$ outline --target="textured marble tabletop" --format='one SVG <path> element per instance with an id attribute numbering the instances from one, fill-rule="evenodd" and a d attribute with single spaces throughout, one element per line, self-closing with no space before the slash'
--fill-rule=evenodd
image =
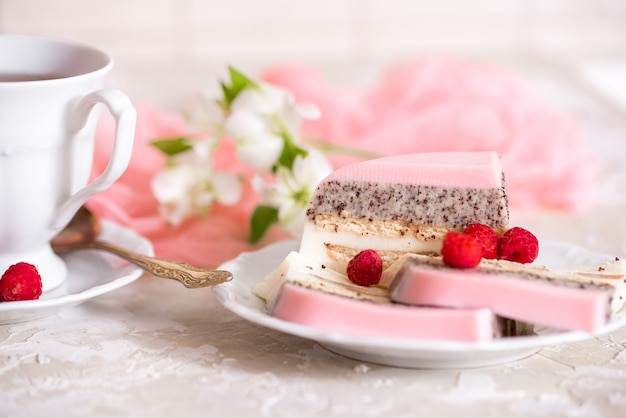
<path id="1" fill-rule="evenodd" d="M 619 417 L 626 408 L 626 328 L 579 342 L 546 347 L 528 358 L 496 366 L 457 370 L 423 370 L 387 367 L 348 359 L 327 351 L 316 342 L 268 329 L 247 321 L 224 309 L 210 289 L 189 290 L 177 283 L 145 275 L 129 285 L 75 307 L 37 320 L 0 326 L 0 417 L 110 417 L 129 416 L 164 417 L 178 416 L 277 417 L 309 416 L 400 417 L 408 416 L 471 417 Z M 626 257 L 626 219 L 626 170 L 623 163 L 626 138 L 623 112 L 619 108 L 603 109 L 595 102 L 573 100 L 572 107 L 587 114 L 587 136 L 603 162 L 600 177 L 601 191 L 607 198 L 586 214 L 536 213 L 515 213 L 513 223 L 526 225 L 544 239 L 570 242 L 598 252 Z"/>
<path id="2" fill-rule="evenodd" d="M 4 417 L 141 416 L 160 417 L 183 416 L 266 416 L 270 417 L 343 416 L 375 417 L 404 416 L 503 416 L 582 417 L 616 416 L 626 405 L 626 329 L 578 343 L 546 348 L 526 359 L 498 366 L 463 370 L 416 370 L 379 366 L 352 360 L 333 354 L 314 342 L 260 327 L 241 319 L 222 308 L 209 290 L 188 290 L 175 283 L 150 277 L 143 277 L 133 284 L 56 315 L 31 322 L 0 327 L 0 415 Z"/>

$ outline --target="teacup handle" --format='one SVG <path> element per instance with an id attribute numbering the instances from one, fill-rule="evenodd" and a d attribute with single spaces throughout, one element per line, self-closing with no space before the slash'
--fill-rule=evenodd
<path id="1" fill-rule="evenodd" d="M 136 119 L 136 111 L 129 99 L 124 93 L 113 89 L 104 89 L 87 94 L 79 101 L 69 119 L 69 129 L 71 133 L 76 133 L 84 127 L 92 110 L 97 104 L 102 103 L 107 106 L 116 123 L 115 140 L 111 156 L 107 166 L 103 172 L 90 183 L 75 193 L 59 208 L 51 226 L 53 230 L 59 230 L 67 225 L 78 210 L 90 197 L 109 188 L 124 172 L 129 164 L 133 148 Z"/>

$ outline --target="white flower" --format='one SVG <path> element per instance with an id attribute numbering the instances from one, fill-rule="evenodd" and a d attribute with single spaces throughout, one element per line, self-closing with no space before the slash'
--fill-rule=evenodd
<path id="1" fill-rule="evenodd" d="M 235 141 L 237 156 L 241 161 L 257 170 L 264 171 L 269 171 L 281 155 L 284 144 L 284 140 L 282 136 L 274 133 L 266 118 L 258 114 L 252 112 L 246 109 L 241 109 L 232 113 L 225 123 L 225 130 Z"/>
<path id="2" fill-rule="evenodd" d="M 331 172 L 331 166 L 321 152 L 314 150 L 306 150 L 300 145 L 299 130 L 303 119 L 314 119 L 320 117 L 320 111 L 314 105 L 296 104 L 292 95 L 284 89 L 250 79 L 235 69 L 230 68 L 231 85 L 221 84 L 223 97 L 211 101 L 207 95 L 198 96 L 186 113 L 188 125 L 207 138 L 202 141 L 194 141 L 192 150 L 183 151 L 190 140 L 177 138 L 169 142 L 155 141 L 155 145 L 170 156 L 165 168 L 151 180 L 152 193 L 161 204 L 162 214 L 169 223 L 178 224 L 191 215 L 206 214 L 214 203 L 235 204 L 241 199 L 242 185 L 239 177 L 214 170 L 212 164 L 217 149 L 226 134 L 233 140 L 238 159 L 257 173 L 249 180 L 263 199 L 262 206 L 269 206 L 270 211 L 254 212 L 271 216 L 253 216 L 252 239 L 257 240 L 276 219 L 273 215 L 277 214 L 279 224 L 286 230 L 295 235 L 301 234 L 307 205 L 318 183 Z M 269 186 L 263 179 L 273 181 Z"/>
<path id="3" fill-rule="evenodd" d="M 223 108 L 212 95 L 201 93 L 190 98 L 185 105 L 184 110 L 184 116 L 188 126 L 193 131 L 205 132 L 211 136 L 220 137 L 223 133 L 223 127 L 226 115 Z"/>
<path id="4" fill-rule="evenodd" d="M 209 141 L 203 141 L 196 144 L 192 150 L 178 155 L 160 172 L 151 181 L 152 192 L 161 205 L 162 214 L 169 223 L 177 225 L 190 215 L 207 213 L 214 202 L 218 202 L 225 205 L 231 205 L 238 202 L 242 193 L 242 186 L 236 175 L 214 171 L 210 159 L 211 154 L 209 150 L 211 145 Z"/>
<path id="5" fill-rule="evenodd" d="M 308 150 L 307 157 L 297 156 L 291 170 L 280 165 L 276 173 L 276 182 L 269 186 L 263 193 L 268 204 L 278 209 L 278 220 L 285 230 L 295 236 L 301 235 L 305 219 L 305 212 L 309 201 L 316 187 L 332 170 L 331 165 L 321 152 L 314 150 Z"/>
<path id="6" fill-rule="evenodd" d="M 292 95 L 285 90 L 264 83 L 260 83 L 255 86 L 247 88 L 240 92 L 231 104 L 230 109 L 231 113 L 224 123 L 224 128 L 227 134 L 235 140 L 238 156 L 244 163 L 260 171 L 268 171 L 277 161 L 281 154 L 286 139 L 299 143 L 298 132 L 302 117 L 313 118 L 319 116 L 319 111 L 313 105 L 296 105 Z"/>

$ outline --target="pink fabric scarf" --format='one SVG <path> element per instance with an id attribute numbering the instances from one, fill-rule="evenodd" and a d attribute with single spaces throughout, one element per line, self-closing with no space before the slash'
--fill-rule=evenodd
<path id="1" fill-rule="evenodd" d="M 368 150 L 383 155 L 420 152 L 496 150 L 502 158 L 511 208 L 556 208 L 575 212 L 591 205 L 596 159 L 583 144 L 576 119 L 552 109 L 530 86 L 501 70 L 479 67 L 451 59 L 433 58 L 387 68 L 375 86 L 364 92 L 334 90 L 312 69 L 300 66 L 277 66 L 265 72 L 262 79 L 292 91 L 298 102 L 312 102 L 321 109 L 322 118 L 316 121 L 305 121 L 302 136 L 316 138 L 337 145 Z M 159 213 L 158 204 L 150 192 L 150 178 L 163 167 L 164 157 L 148 143 L 153 139 L 188 134 L 187 127 L 180 116 L 168 113 L 152 105 L 136 105 L 138 112 L 136 143 L 129 169 L 112 188 L 89 200 L 88 205 L 97 215 L 133 229 L 152 241 L 158 256 L 203 266 L 213 267 L 241 253 L 288 237 L 276 228 L 257 246 L 246 243 L 249 215 L 258 201 L 251 189 L 246 189 L 241 203 L 234 207 L 215 206 L 207 217 L 187 220 L 177 227 L 166 225 Z M 94 175 L 105 168 L 114 124 L 106 117 L 98 128 Z M 238 162 L 229 143 L 225 143 L 218 151 L 217 164 L 219 168 L 245 173 L 249 171 Z M 335 168 L 355 159 L 335 156 L 332 160 Z"/>

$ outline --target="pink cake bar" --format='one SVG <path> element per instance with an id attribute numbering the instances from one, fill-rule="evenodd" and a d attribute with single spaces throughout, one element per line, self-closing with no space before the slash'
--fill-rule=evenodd
<path id="1" fill-rule="evenodd" d="M 283 320 L 313 327 L 329 332 L 338 332 L 356 336 L 383 337 L 410 339 L 425 339 L 467 341 L 483 341 L 490 340 L 497 336 L 496 318 L 489 309 L 457 309 L 413 307 L 387 303 L 379 303 L 362 300 L 358 300 L 310 289 L 291 283 L 284 283 L 272 310 L 274 316 Z"/>
<path id="2" fill-rule="evenodd" d="M 339 168 L 319 183 L 308 204 L 300 249 L 302 254 L 340 272 L 344 271 L 349 260 L 361 250 L 375 248 L 382 256 L 384 265 L 388 266 L 400 256 L 408 253 L 435 254 L 440 252 L 443 238 L 448 231 L 461 231 L 470 223 L 483 223 L 502 233 L 508 228 L 509 216 L 504 177 L 498 155 L 494 152 L 441 152 L 400 155 L 364 161 Z"/>
<path id="3" fill-rule="evenodd" d="M 421 265 L 407 265 L 399 271 L 390 289 L 390 299 L 403 304 L 465 308 L 488 308 L 498 315 L 517 320 L 562 329 L 593 332 L 605 324 L 609 317 L 612 290 L 611 286 L 570 282 L 545 276 L 526 274 L 484 272 L 479 270 L 457 270 L 445 267 L 437 267 Z"/>

